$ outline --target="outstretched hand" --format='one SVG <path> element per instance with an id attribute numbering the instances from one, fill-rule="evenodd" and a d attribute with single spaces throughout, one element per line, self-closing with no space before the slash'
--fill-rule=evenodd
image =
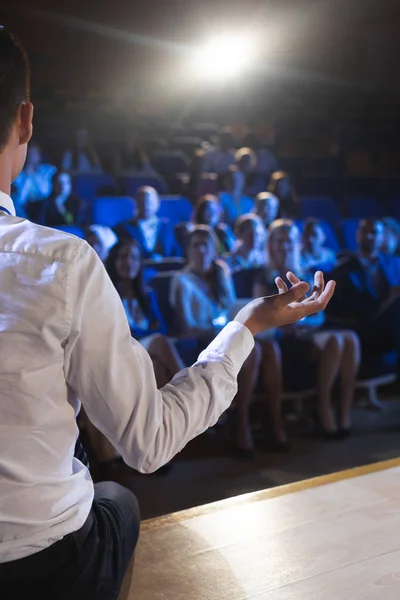
<path id="1" fill-rule="evenodd" d="M 286 273 L 291 286 L 289 290 L 280 276 L 275 281 L 279 294 L 254 300 L 241 309 L 234 320 L 244 324 L 254 336 L 263 331 L 296 322 L 302 319 L 325 309 L 334 292 L 335 282 L 330 280 L 325 287 L 324 277 L 322 271 L 317 271 L 314 277 L 314 285 L 308 297 L 309 285 L 298 278 L 291 272 Z"/>

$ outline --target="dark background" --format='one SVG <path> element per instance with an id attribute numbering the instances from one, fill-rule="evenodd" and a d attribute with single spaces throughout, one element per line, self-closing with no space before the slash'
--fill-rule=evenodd
<path id="1" fill-rule="evenodd" d="M 39 96 L 54 89 L 81 96 L 88 93 L 99 92 L 118 98 L 134 95 L 138 104 L 158 106 L 176 102 L 199 92 L 187 67 L 189 50 L 221 28 L 249 31 L 257 37 L 260 52 L 253 71 L 246 79 L 231 86 L 230 93 L 256 96 L 260 93 L 300 94 L 311 90 L 319 94 L 361 94 L 376 97 L 383 102 L 388 97 L 399 93 L 400 21 L 400 2 L 385 0 L 234 0 L 228 1 L 212 0 L 157 0 L 120 0 L 101 2 L 97 0 L 39 0 L 23 2 L 5 0 L 1 7 L 1 23 L 21 36 L 32 60 L 34 92 Z M 212 96 L 219 92 L 215 84 L 204 83 L 201 90 Z"/>

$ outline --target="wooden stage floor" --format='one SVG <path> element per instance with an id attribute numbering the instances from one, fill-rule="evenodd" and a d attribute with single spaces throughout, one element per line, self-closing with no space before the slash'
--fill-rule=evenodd
<path id="1" fill-rule="evenodd" d="M 400 458 L 384 462 L 238 497 L 144 522 L 135 561 L 135 571 L 128 598 L 134 600 L 400 600 Z"/>

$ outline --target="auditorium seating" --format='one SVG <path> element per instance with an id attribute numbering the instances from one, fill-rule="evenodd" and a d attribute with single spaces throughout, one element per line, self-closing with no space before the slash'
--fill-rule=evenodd
<path id="1" fill-rule="evenodd" d="M 116 196 L 97 198 L 93 205 L 93 223 L 109 226 L 111 228 L 134 217 L 134 200 L 130 197 Z"/>
<path id="2" fill-rule="evenodd" d="M 340 209 L 331 196 L 325 195 L 313 195 L 307 196 L 305 195 L 300 197 L 300 211 L 302 219 L 312 217 L 325 220 L 334 226 L 340 219 Z"/>
<path id="3" fill-rule="evenodd" d="M 181 222 L 190 221 L 193 210 L 193 207 L 189 200 L 181 196 L 163 195 L 161 198 L 161 203 L 159 213 L 159 217 L 167 218 L 174 224 Z"/>
<path id="4" fill-rule="evenodd" d="M 163 177 L 154 175 L 149 175 L 136 174 L 124 177 L 119 180 L 119 186 L 123 195 L 131 196 L 135 197 L 137 191 L 140 187 L 147 186 L 153 187 L 160 194 L 167 194 L 169 191 L 167 183 Z"/>
<path id="5" fill-rule="evenodd" d="M 56 229 L 76 236 L 82 239 L 84 238 L 84 233 L 82 228 L 72 225 L 62 225 L 64 226 L 59 226 L 53 227 Z"/>

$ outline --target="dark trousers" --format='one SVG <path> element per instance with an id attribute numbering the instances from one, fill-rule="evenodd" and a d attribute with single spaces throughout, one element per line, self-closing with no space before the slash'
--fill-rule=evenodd
<path id="1" fill-rule="evenodd" d="M 5 600 L 26 600 L 30 598 L 37 598 L 41 600 L 117 600 L 123 579 L 138 540 L 140 524 L 140 515 L 137 500 L 131 491 L 114 482 L 102 482 L 95 485 L 95 497 L 91 511 L 85 525 L 78 531 L 68 535 L 48 548 L 25 558 L 7 563 L 0 564 L 0 599 Z"/>

